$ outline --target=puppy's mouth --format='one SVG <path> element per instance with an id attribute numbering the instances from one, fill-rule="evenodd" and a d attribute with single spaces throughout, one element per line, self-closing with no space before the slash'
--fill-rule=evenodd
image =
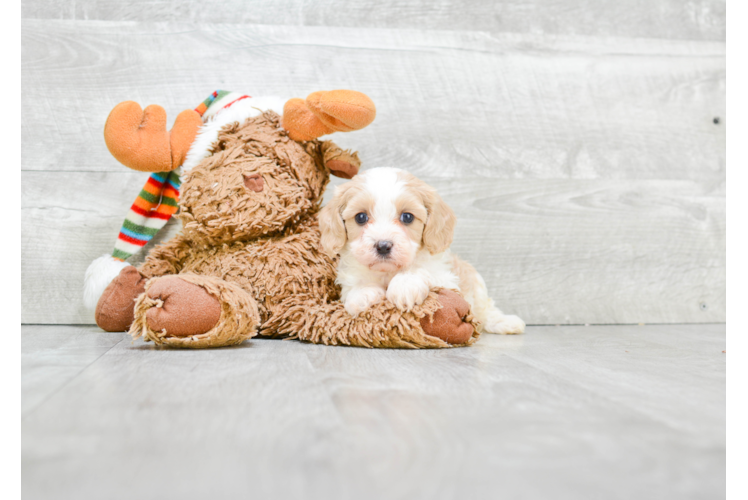
<path id="1" fill-rule="evenodd" d="M 374 271 L 383 272 L 389 272 L 396 271 L 400 270 L 402 266 L 398 263 L 392 260 L 391 256 L 377 256 L 376 261 L 372 263 L 368 266 L 370 270 Z"/>

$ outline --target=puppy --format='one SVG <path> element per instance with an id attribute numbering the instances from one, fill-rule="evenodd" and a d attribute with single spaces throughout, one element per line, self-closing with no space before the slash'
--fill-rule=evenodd
<path id="1" fill-rule="evenodd" d="M 357 315 L 385 297 L 402 310 L 408 310 L 424 301 L 432 287 L 459 289 L 471 306 L 473 315 L 480 323 L 483 331 L 501 334 L 522 334 L 526 325 L 519 317 L 503 314 L 488 295 L 484 280 L 471 265 L 449 252 L 456 218 L 450 207 L 446 205 L 435 190 L 410 174 L 396 168 L 374 168 L 361 173 L 348 182 L 337 187 L 333 199 L 319 213 L 322 249 L 330 256 L 340 255 L 336 281 L 341 287 L 341 299 L 350 315 Z"/>

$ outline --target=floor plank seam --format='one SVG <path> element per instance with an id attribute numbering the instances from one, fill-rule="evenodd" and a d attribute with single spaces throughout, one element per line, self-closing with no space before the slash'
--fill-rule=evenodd
<path id="1" fill-rule="evenodd" d="M 614 406 L 626 409 L 631 413 L 649 421 L 655 424 L 661 425 L 672 431 L 682 433 L 687 433 L 689 429 L 680 428 L 672 423 L 664 420 L 644 411 L 640 408 L 615 399 L 604 393 L 585 386 L 579 383 L 577 377 L 564 377 L 553 373 L 545 368 L 542 363 L 534 363 L 527 359 L 523 359 L 515 356 L 510 353 L 506 353 L 507 356 L 513 359 L 545 374 L 555 380 L 561 383 L 565 382 L 571 384 L 576 388 L 590 395 L 590 400 L 598 401 L 602 400 Z"/>
<path id="2" fill-rule="evenodd" d="M 125 340 L 124 338 L 114 344 L 78 372 L 59 387 L 49 394 L 41 401 L 38 404 L 21 415 L 22 422 L 24 420 L 41 407 L 55 395 L 70 384 L 74 380 L 80 376 L 90 367 L 115 347 Z"/>

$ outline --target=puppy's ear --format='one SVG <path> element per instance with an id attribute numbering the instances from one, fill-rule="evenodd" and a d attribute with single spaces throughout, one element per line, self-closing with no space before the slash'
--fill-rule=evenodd
<path id="1" fill-rule="evenodd" d="M 450 246 L 453 240 L 454 230 L 456 219 L 454 212 L 442 199 L 434 189 L 419 181 L 418 190 L 422 197 L 428 213 L 428 218 L 423 233 L 422 238 L 424 247 L 432 254 L 437 254 L 446 251 Z"/>
<path id="2" fill-rule="evenodd" d="M 353 182 L 350 182 L 336 187 L 334 195 L 331 201 L 322 208 L 318 216 L 321 235 L 320 245 L 324 253 L 331 257 L 335 257 L 345 245 L 347 241 L 347 235 L 343 218 L 342 213 L 352 193 Z"/>

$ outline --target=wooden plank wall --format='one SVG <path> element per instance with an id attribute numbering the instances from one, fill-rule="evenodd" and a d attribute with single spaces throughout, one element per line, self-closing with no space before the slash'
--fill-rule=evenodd
<path id="1" fill-rule="evenodd" d="M 725 1 L 635 0 L 533 0 L 526 2 L 385 1 L 259 2 L 149 2 L 29 0 L 22 5 L 22 321 L 26 323 L 92 323 L 93 317 L 81 304 L 82 274 L 90 261 L 111 249 L 121 221 L 146 177 L 121 166 L 108 153 L 101 134 L 109 110 L 122 99 L 163 105 L 172 119 L 181 109 L 193 107 L 215 88 L 244 91 L 252 95 L 302 96 L 319 89 L 350 88 L 367 92 L 379 107 L 376 122 L 365 130 L 333 137 L 342 146 L 358 149 L 366 167 L 399 165 L 437 187 L 458 214 L 459 223 L 453 249 L 473 263 L 483 274 L 498 305 L 534 324 L 712 322 L 725 321 Z"/>

